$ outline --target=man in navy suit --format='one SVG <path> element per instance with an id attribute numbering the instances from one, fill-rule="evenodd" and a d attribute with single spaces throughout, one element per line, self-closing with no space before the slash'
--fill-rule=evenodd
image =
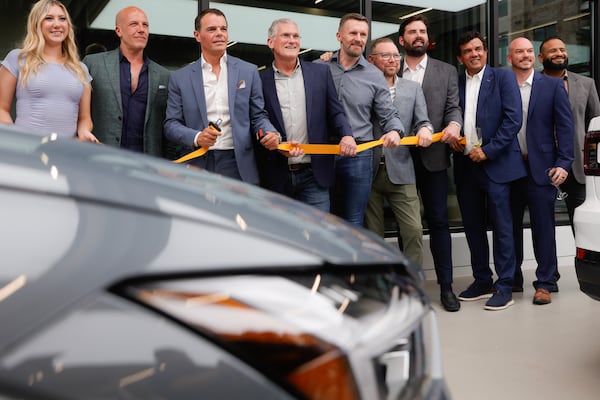
<path id="1" fill-rule="evenodd" d="M 356 154 L 356 146 L 350 125 L 345 115 L 343 107 L 338 99 L 330 69 L 326 65 L 302 62 L 298 58 L 300 47 L 300 36 L 297 24 L 289 19 L 278 19 L 273 22 L 268 31 L 268 46 L 273 51 L 274 59 L 273 65 L 260 73 L 263 85 L 265 107 L 276 130 L 280 132 L 284 141 L 294 143 L 328 143 L 332 135 L 340 145 L 341 155 L 352 156 Z M 334 163 L 334 155 L 306 155 L 298 148 L 292 149 L 287 155 L 275 150 L 270 151 L 261 146 L 257 150 L 257 162 L 260 178 L 261 186 L 286 195 L 316 207 L 325 212 L 330 212 L 329 188 L 333 183 L 335 174 Z"/>
<path id="2" fill-rule="evenodd" d="M 522 106 L 520 93 L 514 74 L 509 71 L 486 66 L 487 58 L 487 45 L 479 32 L 467 32 L 459 38 L 457 49 L 457 60 L 466 67 L 466 73 L 459 76 L 459 100 L 464 113 L 463 128 L 467 143 L 464 149 L 454 154 L 457 194 L 467 240 L 471 254 L 471 262 L 475 281 L 465 290 L 459 294 L 459 299 L 465 301 L 489 298 L 484 308 L 490 310 L 502 310 L 513 304 L 512 293 L 515 265 L 515 253 L 510 203 L 510 183 L 527 175 L 517 138 L 522 121 Z M 488 215 L 493 229 L 493 255 L 495 268 L 498 279 L 493 283 L 491 270 L 489 266 L 489 246 L 487 238 L 486 219 Z M 477 141 L 478 131 L 482 139 Z"/>
<path id="3" fill-rule="evenodd" d="M 228 39 L 227 21 L 223 13 L 217 9 L 208 9 L 203 11 L 196 17 L 194 34 L 196 41 L 200 43 L 202 54 L 199 60 L 171 74 L 169 85 L 165 125 L 165 134 L 168 139 L 185 147 L 184 152 L 190 152 L 199 146 L 209 150 L 206 154 L 191 161 L 190 164 L 233 178 L 257 185 L 259 180 L 253 147 L 254 138 L 261 129 L 264 133 L 260 143 L 267 148 L 275 149 L 279 143 L 279 135 L 269 121 L 264 105 L 262 86 L 256 66 L 226 54 Z"/>
<path id="4" fill-rule="evenodd" d="M 551 302 L 550 292 L 555 283 L 553 278 L 557 268 L 554 210 L 557 191 L 555 186 L 565 182 L 574 158 L 573 143 L 573 119 L 568 96 L 562 80 L 534 72 L 535 55 L 532 42 L 525 38 L 516 38 L 510 44 L 507 59 L 511 64 L 520 89 L 523 106 L 523 123 L 518 136 L 521 152 L 525 161 L 527 176 L 512 183 L 511 204 L 513 218 L 516 259 L 515 279 L 514 286 L 516 291 L 522 291 L 523 279 L 521 268 L 523 257 L 523 219 L 525 207 L 529 209 L 534 252 L 537 263 L 536 280 L 533 284 L 536 290 L 533 300 L 534 304 L 543 305 Z"/>

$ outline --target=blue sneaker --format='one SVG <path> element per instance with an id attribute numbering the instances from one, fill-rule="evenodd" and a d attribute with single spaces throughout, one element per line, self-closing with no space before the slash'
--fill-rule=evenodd
<path id="1" fill-rule="evenodd" d="M 496 290 L 491 298 L 485 303 L 484 309 L 493 311 L 502 310 L 507 308 L 514 304 L 514 300 L 512 298 L 512 293 L 510 292 L 506 293 Z"/>
<path id="2" fill-rule="evenodd" d="M 459 294 L 458 299 L 462 301 L 472 301 L 482 299 L 486 299 L 492 297 L 492 285 L 483 285 L 476 282 L 473 282 L 467 289 L 463 291 Z"/>

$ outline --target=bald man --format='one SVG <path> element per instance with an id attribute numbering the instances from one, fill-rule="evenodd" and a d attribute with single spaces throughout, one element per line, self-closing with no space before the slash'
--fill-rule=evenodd
<path id="1" fill-rule="evenodd" d="M 116 14 L 115 31 L 120 40 L 119 48 L 110 51 L 86 56 L 82 61 L 88 66 L 92 79 L 92 117 L 94 124 L 94 133 L 99 140 L 105 144 L 155 156 L 171 158 L 170 147 L 163 140 L 163 123 L 165 115 L 169 77 L 169 71 L 148 58 L 144 53 L 149 37 L 149 23 L 145 12 L 139 8 L 131 6 L 121 10 Z"/>
<path id="2" fill-rule="evenodd" d="M 536 270 L 536 280 L 532 283 L 536 291 L 533 300 L 534 304 L 543 305 L 551 302 L 551 291 L 554 284 L 554 275 L 557 269 L 554 208 L 557 195 L 557 186 L 565 182 L 574 158 L 573 141 L 573 119 L 568 97 L 562 80 L 550 77 L 534 71 L 535 55 L 533 45 L 528 39 L 520 37 L 513 40 L 510 44 L 507 58 L 517 79 L 520 90 L 523 108 L 523 123 L 518 135 L 519 144 L 528 175 L 511 183 L 511 206 L 516 258 L 515 276 L 512 291 L 523 291 L 523 278 L 521 267 L 523 256 L 523 219 L 525 207 L 529 209 L 534 252 L 538 266 Z"/>

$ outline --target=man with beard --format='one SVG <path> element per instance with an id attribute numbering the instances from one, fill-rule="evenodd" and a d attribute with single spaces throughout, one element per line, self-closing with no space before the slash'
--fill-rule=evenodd
<path id="1" fill-rule="evenodd" d="M 585 199 L 585 176 L 583 170 L 583 149 L 585 136 L 590 120 L 594 117 L 600 115 L 600 102 L 594 80 L 567 70 L 568 64 L 568 54 L 564 42 L 558 37 L 550 37 L 543 41 L 540 46 L 538 58 L 544 67 L 543 74 L 563 79 L 566 90 L 567 90 L 573 116 L 574 126 L 574 161 L 571 172 L 561 187 L 569 195 L 565 200 L 570 223 L 573 230 L 573 221 L 574 209 L 583 203 Z"/>
<path id="2" fill-rule="evenodd" d="M 568 176 L 573 159 L 573 124 L 572 115 L 567 94 L 561 80 L 549 77 L 534 71 L 535 58 L 533 44 L 527 39 L 522 37 L 513 40 L 509 46 L 508 60 L 511 64 L 520 89 L 523 107 L 523 123 L 518 135 L 519 143 L 528 175 L 512 183 L 511 188 L 511 203 L 516 260 L 515 276 L 513 286 L 518 292 L 523 290 L 523 276 L 521 268 L 523 257 L 523 217 L 526 206 L 529 211 L 535 258 L 537 262 L 535 287 L 534 304 L 543 305 L 551 302 L 550 292 L 555 284 L 554 278 L 557 268 L 554 210 L 556 198 L 556 185 L 562 184 Z"/>
<path id="3" fill-rule="evenodd" d="M 428 22 L 424 15 L 416 15 L 403 21 L 399 29 L 399 43 L 404 49 L 404 62 L 400 69 L 400 76 L 421 84 L 427 105 L 428 115 L 435 132 L 444 131 L 441 142 L 434 143 L 428 147 L 418 147 L 411 150 L 416 176 L 416 184 L 424 206 L 424 212 L 430 236 L 430 246 L 438 282 L 441 290 L 441 302 L 446 311 L 458 311 L 461 306 L 452 290 L 453 272 L 451 246 L 451 238 L 448 219 L 447 202 L 449 187 L 447 169 L 450 165 L 450 146 L 456 146 L 463 121 L 459 104 L 457 74 L 456 68 L 451 65 L 429 57 L 427 51 L 429 47 Z"/>
<path id="4" fill-rule="evenodd" d="M 369 27 L 367 18 L 356 12 L 342 16 L 336 37 L 340 44 L 340 50 L 334 53 L 328 63 L 338 95 L 350 124 L 354 138 L 357 144 L 374 140 L 372 117 L 378 123 L 382 131 L 383 146 L 392 148 L 399 145 L 401 134 L 405 131 L 392 102 L 387 83 L 380 70 L 366 60 L 363 54 L 367 40 Z M 352 223 L 361 226 L 363 225 L 364 215 L 371 189 L 372 179 L 372 149 L 358 153 L 355 157 L 337 157 L 336 162 L 336 177 L 332 201 L 332 211 Z"/>

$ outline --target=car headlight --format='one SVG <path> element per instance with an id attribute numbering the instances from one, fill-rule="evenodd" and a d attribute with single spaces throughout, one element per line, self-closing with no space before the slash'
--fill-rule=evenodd
<path id="1" fill-rule="evenodd" d="M 429 311 L 418 290 L 390 268 L 371 267 L 358 270 L 307 272 L 279 274 L 244 275 L 147 281 L 130 284 L 126 290 L 128 296 L 182 323 L 225 349 L 292 393 L 308 399 L 346 399 L 403 397 L 419 387 L 426 373 L 426 361 L 421 321 Z"/>

